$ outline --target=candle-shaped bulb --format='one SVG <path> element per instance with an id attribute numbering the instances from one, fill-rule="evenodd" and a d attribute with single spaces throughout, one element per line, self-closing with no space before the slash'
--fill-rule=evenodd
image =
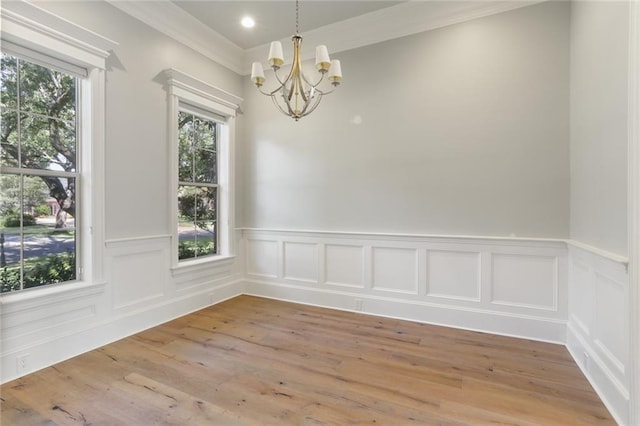
<path id="1" fill-rule="evenodd" d="M 274 67 L 279 67 L 284 64 L 284 58 L 282 44 L 278 41 L 273 41 L 270 46 L 269 56 L 268 60 L 270 65 Z"/>
<path id="2" fill-rule="evenodd" d="M 251 79 L 254 84 L 259 87 L 263 84 L 265 80 L 263 68 L 261 63 L 259 62 L 255 62 L 252 64 L 252 68 Z"/>
<path id="3" fill-rule="evenodd" d="M 342 77 L 341 65 L 339 60 L 332 60 L 331 63 L 329 70 L 329 80 L 335 85 L 337 85 L 341 83 Z"/>
<path id="4" fill-rule="evenodd" d="M 316 47 L 316 67 L 318 71 L 322 72 L 326 72 L 330 67 L 331 63 L 326 45 L 320 45 Z"/>

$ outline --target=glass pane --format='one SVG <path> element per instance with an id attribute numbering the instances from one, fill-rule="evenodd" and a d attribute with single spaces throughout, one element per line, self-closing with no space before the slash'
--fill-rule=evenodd
<path id="1" fill-rule="evenodd" d="M 214 221 L 202 221 L 198 223 L 197 238 L 197 243 L 198 251 L 197 256 L 204 256 L 214 254 L 216 253 L 216 237 L 215 230 L 216 230 Z"/>
<path id="2" fill-rule="evenodd" d="M 9 175 L 5 174 L 0 176 L 0 292 L 6 292 L 20 289 L 21 275 L 20 264 L 21 255 L 20 200 L 20 177 L 15 175 Z"/>
<path id="3" fill-rule="evenodd" d="M 0 133 L 1 137 L 0 150 L 0 165 L 14 167 L 18 167 L 18 163 L 19 151 L 18 151 L 17 112 L 9 111 L 3 109 L 0 118 Z"/>
<path id="4" fill-rule="evenodd" d="M 194 158 L 195 168 L 195 182 L 204 183 L 217 183 L 217 167 L 216 152 L 212 150 L 206 150 L 202 149 L 195 152 Z"/>
<path id="5" fill-rule="evenodd" d="M 179 259 L 187 259 L 215 253 L 216 247 L 215 223 L 216 217 L 216 188 L 197 187 L 180 185 L 178 190 L 179 222 L 178 234 L 179 238 Z"/>
<path id="6" fill-rule="evenodd" d="M 0 80 L 0 101 L 2 106 L 13 109 L 17 108 L 17 58 L 1 53 Z"/>
<path id="7" fill-rule="evenodd" d="M 202 183 L 215 183 L 215 173 L 216 159 L 215 150 L 216 146 L 215 139 L 215 122 L 202 119 L 197 119 L 194 131 L 194 181 Z"/>
<path id="8" fill-rule="evenodd" d="M 20 81 L 20 110 L 27 111 L 74 122 L 76 113 L 76 78 L 20 59 L 19 63 Z"/>
<path id="9" fill-rule="evenodd" d="M 180 112 L 179 117 L 178 151 L 178 181 L 193 182 L 193 165 L 191 144 L 193 121 L 193 116 Z"/>
<path id="10" fill-rule="evenodd" d="M 54 283 L 76 280 L 76 268 L 75 264 L 76 254 L 75 207 L 75 179 L 48 177 L 24 176 L 23 201 L 24 265 L 24 287 L 29 288 Z"/>
<path id="11" fill-rule="evenodd" d="M 29 115 L 23 115 L 21 122 L 21 155 L 23 167 L 38 168 L 61 171 L 76 171 L 76 144 L 75 129 L 72 124 L 60 120 Z"/>

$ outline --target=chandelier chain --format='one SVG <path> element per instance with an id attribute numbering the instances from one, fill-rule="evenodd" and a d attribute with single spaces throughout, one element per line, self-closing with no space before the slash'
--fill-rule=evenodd
<path id="1" fill-rule="evenodd" d="M 300 1 L 296 0 L 296 35 L 300 34 L 299 33 L 299 2 Z"/>

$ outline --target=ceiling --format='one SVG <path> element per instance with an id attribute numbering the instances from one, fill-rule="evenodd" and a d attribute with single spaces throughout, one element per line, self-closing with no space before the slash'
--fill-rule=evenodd
<path id="1" fill-rule="evenodd" d="M 262 45 L 274 40 L 278 40 L 292 36 L 295 32 L 295 20 L 296 16 L 295 1 L 233 1 L 173 0 L 173 3 L 202 23 L 214 30 L 242 49 L 246 49 Z M 312 1 L 301 1 L 299 5 L 299 14 L 300 34 L 311 30 L 401 3 L 401 1 L 361 0 L 355 1 L 316 0 Z M 244 28 L 240 25 L 241 18 L 246 15 L 251 16 L 256 22 L 255 27 L 250 29 Z"/>
<path id="2" fill-rule="evenodd" d="M 117 8 L 235 72 L 244 75 L 248 74 L 254 61 L 266 63 L 269 41 L 279 40 L 283 42 L 285 59 L 291 57 L 291 36 L 295 31 L 295 1 L 260 0 L 256 1 L 230 0 L 106 0 Z M 379 0 L 300 0 L 300 34 L 305 38 L 301 53 L 303 60 L 313 58 L 315 54 L 315 46 L 322 44 L 327 46 L 331 55 L 344 51 L 410 35 L 534 4 L 546 0 L 423 0 L 401 1 Z M 240 19 L 246 14 L 251 14 L 257 24 L 251 31 L 240 26 Z"/>

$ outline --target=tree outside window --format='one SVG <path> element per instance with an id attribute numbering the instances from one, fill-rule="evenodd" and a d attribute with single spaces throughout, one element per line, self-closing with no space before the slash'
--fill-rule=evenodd
<path id="1" fill-rule="evenodd" d="M 79 182 L 77 158 L 78 100 L 78 79 L 62 72 L 3 53 L 1 57 L 0 80 L 1 113 L 0 128 L 0 292 L 7 292 L 77 279 L 76 256 L 76 189 Z"/>
<path id="2" fill-rule="evenodd" d="M 217 142 L 218 126 L 215 121 L 200 117 L 180 110 L 178 120 L 178 259 L 183 260 L 218 254 L 217 227 L 218 174 L 217 169 Z"/>

